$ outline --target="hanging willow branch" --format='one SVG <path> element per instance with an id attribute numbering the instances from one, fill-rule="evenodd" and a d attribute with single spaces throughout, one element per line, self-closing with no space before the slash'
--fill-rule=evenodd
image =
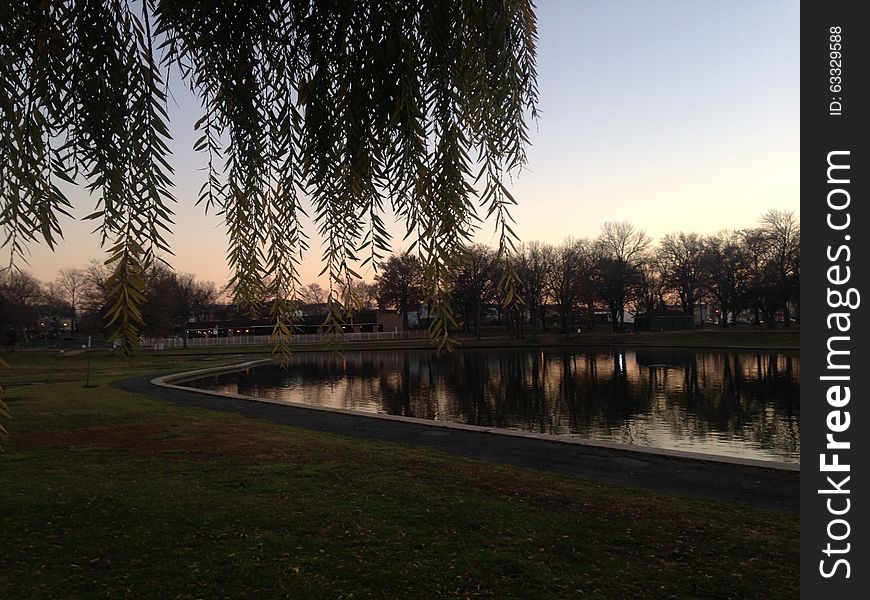
<path id="1" fill-rule="evenodd" d="M 526 115 L 534 117 L 537 98 L 535 63 L 536 21 L 531 0 L 430 0 L 142 0 L 43 0 L 0 3 L 0 224 L 13 257 L 20 256 L 27 242 L 43 240 L 52 246 L 61 233 L 58 219 L 72 208 L 55 181 L 83 181 L 96 199 L 95 218 L 113 269 L 112 335 L 129 347 L 137 343 L 143 273 L 159 251 L 170 252 L 164 237 L 172 222 L 165 72 L 176 68 L 201 102 L 203 114 L 196 126 L 201 135 L 194 147 L 208 155 L 208 172 L 198 201 L 224 215 L 229 235 L 228 259 L 236 301 L 253 306 L 270 298 L 279 346 L 284 349 L 292 329 L 290 303 L 299 284 L 298 266 L 308 241 L 300 222 L 303 200 L 311 202 L 318 233 L 324 238 L 323 265 L 329 282 L 330 324 L 341 326 L 340 291 L 353 288 L 355 264 L 379 265 L 391 248 L 383 213 L 391 209 L 415 241 L 437 316 L 432 331 L 438 342 L 445 344 L 453 317 L 447 292 L 458 260 L 483 218 L 495 218 L 502 255 L 511 252 L 515 242 L 504 176 L 525 164 Z"/>

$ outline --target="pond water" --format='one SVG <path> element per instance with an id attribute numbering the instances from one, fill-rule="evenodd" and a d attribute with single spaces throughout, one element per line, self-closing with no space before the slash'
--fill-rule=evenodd
<path id="1" fill-rule="evenodd" d="M 202 378 L 184 385 L 282 401 L 526 431 L 780 462 L 799 463 L 799 389 L 800 361 L 798 352 L 747 352 L 647 349 L 602 351 L 545 349 L 541 350 L 462 350 L 447 354 L 433 351 L 347 351 L 343 353 L 297 353 L 287 369 L 269 366 Z"/>

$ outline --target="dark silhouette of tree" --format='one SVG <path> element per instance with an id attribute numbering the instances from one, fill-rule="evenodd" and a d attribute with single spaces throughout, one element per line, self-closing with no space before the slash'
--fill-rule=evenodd
<path id="1" fill-rule="evenodd" d="M 183 316 L 176 314 L 175 289 L 173 278 L 174 274 L 169 267 L 162 263 L 155 263 L 144 275 L 144 301 L 142 305 L 142 317 L 143 327 L 142 332 L 147 335 L 158 336 L 176 335 L 184 337 L 184 328 L 186 321 Z"/>
<path id="2" fill-rule="evenodd" d="M 647 258 L 646 253 L 652 240 L 643 232 L 627 222 L 607 222 L 602 226 L 601 233 L 595 243 L 597 258 L 597 281 L 599 298 L 606 304 L 611 316 L 612 327 L 615 332 L 621 330 L 624 322 L 624 310 L 633 288 L 637 286 L 641 276 L 640 267 Z"/>
<path id="3" fill-rule="evenodd" d="M 84 286 L 85 288 L 85 273 L 82 269 L 70 268 L 60 270 L 55 281 L 58 290 L 62 298 L 70 308 L 72 312 L 72 330 L 76 331 L 76 323 L 79 312 Z"/>
<path id="4" fill-rule="evenodd" d="M 673 293 L 679 299 L 682 311 L 687 315 L 694 315 L 695 306 L 700 299 L 703 291 L 702 258 L 704 250 L 703 239 L 697 234 L 680 232 L 664 236 L 658 245 L 656 255 L 657 263 L 661 271 L 663 285 L 667 291 Z"/>
<path id="5" fill-rule="evenodd" d="M 378 301 L 378 289 L 376 284 L 367 282 L 360 280 L 353 280 L 341 287 L 341 294 L 342 302 L 347 309 L 352 310 L 369 310 L 377 307 Z"/>
<path id="6" fill-rule="evenodd" d="M 578 240 L 568 239 L 561 245 L 557 247 L 548 246 L 544 248 L 545 261 L 548 265 L 548 295 L 557 306 L 560 319 L 560 329 L 562 333 L 567 333 L 575 328 L 576 307 L 583 301 L 586 286 L 590 283 L 591 257 L 589 244 L 584 240 Z"/>
<path id="7" fill-rule="evenodd" d="M 766 288 L 771 290 L 771 303 L 783 312 L 784 324 L 787 328 L 791 323 L 790 301 L 799 300 L 800 229 L 799 223 L 793 211 L 769 210 L 761 217 L 761 231 L 767 244 L 767 254 L 766 276 L 768 280 Z"/>
<path id="8" fill-rule="evenodd" d="M 734 320 L 738 311 L 750 304 L 750 276 L 751 264 L 750 257 L 741 232 L 735 231 L 725 231 L 705 239 L 702 260 L 702 268 L 703 278 L 707 292 L 720 304 L 720 327 L 728 327 L 730 321 Z"/>
<path id="9" fill-rule="evenodd" d="M 217 297 L 217 291 L 214 283 L 198 281 L 193 274 L 177 274 L 165 265 L 157 263 L 146 274 L 146 293 L 143 305 L 143 332 L 154 336 L 177 335 L 183 338 L 186 347 L 186 328 L 188 323 L 194 320 L 206 320 L 210 308 Z"/>
<path id="10" fill-rule="evenodd" d="M 390 247 L 383 216 L 387 206 L 416 235 L 428 292 L 438 307 L 433 335 L 446 343 L 451 278 L 480 211 L 496 220 L 500 247 L 507 252 L 515 242 L 509 210 L 514 201 L 502 181 L 526 162 L 527 116 L 536 117 L 536 19 L 532 1 L 469 2 L 220 0 L 144 0 L 134 3 L 111 0 L 60 0 L 52 2 L 0 2 L 0 78 L 6 91 L 0 109 L 0 226 L 13 256 L 22 257 L 28 242 L 42 240 L 52 247 L 61 234 L 59 218 L 74 207 L 58 182 L 82 183 L 97 200 L 94 218 L 111 266 L 110 334 L 128 348 L 137 345 L 148 276 L 159 253 L 168 254 L 173 205 L 166 74 L 172 68 L 202 103 L 195 149 L 203 152 L 208 166 L 198 202 L 223 214 L 229 234 L 230 287 L 238 303 L 255 307 L 262 297 L 270 297 L 279 343 L 288 342 L 291 328 L 281 322 L 297 290 L 300 254 L 307 246 L 299 197 L 304 194 L 312 200 L 315 225 L 326 241 L 323 260 L 331 298 L 341 285 L 358 277 L 352 268 L 358 259 L 378 265 Z"/>
<path id="11" fill-rule="evenodd" d="M 3 337 L 5 344 L 10 346 L 18 342 L 28 342 L 33 334 L 31 330 L 35 325 L 40 315 L 40 308 L 46 296 L 41 282 L 29 273 L 12 270 L 0 272 L 0 333 Z M 38 333 L 45 334 L 44 330 Z"/>
<path id="12" fill-rule="evenodd" d="M 181 320 L 183 329 L 190 322 L 208 320 L 209 309 L 214 303 L 218 294 L 214 283 L 209 281 L 197 281 L 195 275 L 184 273 L 180 274 L 172 273 L 169 277 L 172 295 L 165 300 L 173 306 L 173 319 Z M 182 333 L 185 348 L 187 345 L 186 328 Z"/>
<path id="13" fill-rule="evenodd" d="M 631 296 L 635 307 L 635 312 L 642 312 L 649 315 L 664 308 L 665 304 L 664 296 L 666 289 L 665 280 L 659 260 L 649 260 L 640 264 Z"/>
<path id="14" fill-rule="evenodd" d="M 110 281 L 112 273 L 111 269 L 101 261 L 93 259 L 82 270 L 83 278 L 80 296 L 81 315 L 79 329 L 92 334 L 103 333 L 104 329 L 103 315 L 107 312 L 111 302 L 111 296 Z"/>
<path id="15" fill-rule="evenodd" d="M 776 326 L 775 316 L 779 303 L 779 293 L 775 288 L 771 259 L 772 246 L 765 231 L 759 227 L 741 231 L 741 240 L 746 252 L 748 266 L 746 280 L 746 295 L 748 307 L 752 309 L 755 323 L 764 322 L 767 327 L 772 328 Z"/>
<path id="16" fill-rule="evenodd" d="M 489 305 L 499 303 L 499 287 L 500 275 L 498 261 L 496 253 L 488 247 L 481 245 L 471 245 L 464 255 L 454 281 L 453 295 L 455 303 L 461 312 L 464 331 L 470 331 L 470 325 L 474 323 L 474 334 L 478 339 L 481 335 L 481 323 L 484 309 Z"/>
<path id="17" fill-rule="evenodd" d="M 303 287 L 299 292 L 299 299 L 309 304 L 322 304 L 326 302 L 327 298 L 327 292 L 319 283 L 315 282 Z"/>
<path id="18" fill-rule="evenodd" d="M 423 271 L 421 261 L 413 254 L 406 252 L 399 255 L 394 255 L 389 258 L 375 280 L 378 292 L 378 302 L 381 308 L 393 307 L 397 309 L 402 316 L 403 329 L 407 331 L 408 327 L 408 313 L 412 310 L 417 310 L 425 296 L 423 288 Z"/>
<path id="19" fill-rule="evenodd" d="M 551 261 L 547 260 L 547 253 L 544 245 L 539 242 L 533 241 L 523 245 L 519 248 L 515 258 L 515 265 L 517 293 L 529 315 L 530 323 L 533 330 L 547 330 L 546 313 L 546 304 L 548 296 L 548 286 L 550 278 Z"/>

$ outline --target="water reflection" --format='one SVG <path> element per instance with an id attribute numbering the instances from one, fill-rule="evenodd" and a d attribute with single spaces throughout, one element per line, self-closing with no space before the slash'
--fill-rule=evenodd
<path id="1" fill-rule="evenodd" d="M 269 367 L 199 379 L 193 386 L 292 402 L 554 434 L 785 462 L 799 462 L 799 354 L 770 352 L 701 352 L 655 349 L 588 352 L 549 349 L 542 351 L 459 351 L 449 355 L 426 351 L 392 352 L 347 352 L 342 355 L 297 353 L 287 370 Z"/>

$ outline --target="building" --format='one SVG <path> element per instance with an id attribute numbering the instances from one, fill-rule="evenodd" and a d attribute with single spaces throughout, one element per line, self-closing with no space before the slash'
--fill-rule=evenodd
<path id="1" fill-rule="evenodd" d="M 227 319 L 191 322 L 186 325 L 187 338 L 206 337 L 263 336 L 273 334 L 275 318 L 254 318 L 231 315 Z M 402 330 L 402 317 L 397 311 L 391 310 L 369 309 L 354 312 L 352 316 L 346 317 L 342 329 L 346 333 L 397 331 Z M 331 325 L 325 323 L 328 313 L 327 304 L 317 304 L 315 305 L 303 305 L 294 311 L 292 318 L 295 334 L 317 334 L 330 332 Z"/>

